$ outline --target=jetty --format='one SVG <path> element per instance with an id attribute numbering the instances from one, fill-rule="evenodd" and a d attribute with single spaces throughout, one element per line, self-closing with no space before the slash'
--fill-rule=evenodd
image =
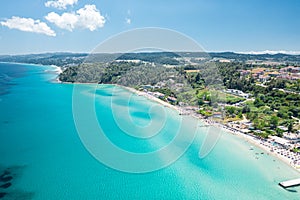
<path id="1" fill-rule="evenodd" d="M 299 179 L 295 179 L 281 182 L 279 184 L 281 187 L 286 188 L 300 185 L 300 177 Z"/>

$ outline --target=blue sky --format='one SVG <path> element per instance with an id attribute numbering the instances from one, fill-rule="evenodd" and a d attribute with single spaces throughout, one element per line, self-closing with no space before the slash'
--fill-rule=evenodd
<path id="1" fill-rule="evenodd" d="M 218 51 L 253 52 L 269 50 L 274 51 L 300 51 L 300 0 L 294 0 L 190 0 L 184 1 L 172 0 L 46 0 L 0 0 L 0 54 L 19 54 L 49 52 L 90 52 L 101 42 L 114 35 L 130 29 L 148 27 L 157 27 L 173 29 L 189 36 L 194 39 L 208 51 Z"/>

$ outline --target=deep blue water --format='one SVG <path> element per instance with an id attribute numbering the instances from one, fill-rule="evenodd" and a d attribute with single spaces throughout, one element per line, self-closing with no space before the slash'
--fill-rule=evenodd
<path id="1" fill-rule="evenodd" d="M 194 126 L 202 125 L 193 119 L 185 116 L 183 120 L 176 112 L 117 87 L 110 85 L 101 86 L 89 85 L 75 85 L 54 83 L 53 67 L 19 64 L 0 63 L 0 177 L 6 169 L 10 174 L 1 177 L 12 176 L 11 186 L 5 189 L 0 187 L 0 192 L 5 196 L 1 199 L 273 199 L 300 199 L 300 187 L 295 187 L 288 191 L 279 187 L 278 182 L 300 176 L 298 173 L 285 164 L 256 148 L 252 151 L 249 150 L 251 144 L 244 140 L 227 133 L 222 133 L 221 137 L 212 152 L 202 160 L 198 156 L 200 146 L 204 143 L 205 133 L 205 128 L 198 128 L 196 138 L 186 152 L 174 163 L 162 169 L 153 172 L 136 174 L 119 171 L 107 166 L 97 159 L 97 153 L 101 153 L 98 158 L 105 159 L 109 163 L 120 164 L 122 168 L 131 169 L 136 166 L 145 167 L 163 163 L 179 150 L 187 145 Z M 103 151 L 105 144 L 92 137 L 92 133 L 97 133 L 100 129 L 114 145 L 128 152 L 139 154 L 155 152 L 169 144 L 176 144 L 167 151 L 157 154 L 157 159 L 141 160 L 132 160 L 128 157 L 119 157 L 112 151 Z M 183 136 L 174 140 L 174 136 L 182 125 Z M 89 114 L 93 114 L 97 117 L 98 127 L 93 124 L 94 118 Z M 93 102 L 92 106 L 86 106 L 86 102 Z M 0 186 L 5 183 L 0 181 Z M 91 113 L 89 109 L 96 112 Z"/>
<path id="2" fill-rule="evenodd" d="M 13 86 L 13 80 L 16 78 L 22 77 L 25 74 L 26 70 L 22 65 L 16 64 L 12 64 L 8 65 L 6 64 L 1 64 L 0 73 L 0 95 L 6 94 L 9 92 L 9 88 Z"/>

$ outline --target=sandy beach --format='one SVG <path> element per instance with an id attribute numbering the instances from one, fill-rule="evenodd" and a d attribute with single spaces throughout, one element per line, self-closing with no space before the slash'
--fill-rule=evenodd
<path id="1" fill-rule="evenodd" d="M 278 153 L 276 152 L 282 152 L 280 151 L 276 151 L 277 148 L 273 147 L 270 143 L 261 139 L 259 139 L 251 135 L 245 134 L 237 130 L 233 130 L 232 128 L 214 121 L 206 119 L 201 118 L 201 116 L 200 116 L 195 113 L 189 115 L 199 120 L 205 125 L 207 125 L 214 126 L 219 128 L 226 133 L 235 135 L 240 138 L 245 140 L 250 143 L 249 149 L 250 151 L 251 145 L 253 145 L 261 149 L 267 153 L 267 155 L 271 155 L 282 161 L 291 167 L 299 172 L 300 172 L 300 170 L 299 166 L 294 165 L 292 159 Z M 145 92 L 136 90 L 136 89 L 120 85 L 115 85 L 136 94 L 140 96 L 143 96 L 148 99 L 175 110 L 179 112 L 184 111 L 184 107 L 175 106 L 170 104 L 169 103 L 164 101 Z M 288 152 L 287 155 L 288 155 L 292 154 Z M 300 157 L 299 155 L 299 159 L 300 161 Z M 188 112 L 185 113 L 189 113 L 189 110 Z M 278 149 L 281 150 L 283 149 Z M 296 154 L 294 157 L 295 158 Z"/>
<path id="2" fill-rule="evenodd" d="M 267 153 L 269 155 L 271 155 L 282 161 L 297 171 L 300 172 L 300 166 L 297 166 L 293 164 L 293 160 L 292 159 L 280 154 L 280 151 L 278 154 L 275 147 L 275 151 L 274 152 L 274 147 L 271 146 L 269 142 L 257 138 L 251 135 L 245 134 L 237 130 L 232 129 L 232 128 L 209 119 L 205 119 L 201 117 L 201 115 L 195 113 L 191 113 L 191 111 L 185 111 L 184 107 L 175 106 L 170 104 L 169 103 L 162 100 L 143 91 L 139 91 L 133 88 L 128 87 L 116 84 L 110 84 L 121 88 L 122 88 L 130 92 L 146 98 L 151 101 L 158 103 L 166 107 L 168 107 L 175 110 L 180 114 L 181 112 L 188 113 L 190 113 L 188 115 L 193 117 L 201 121 L 202 124 L 209 126 L 214 126 L 219 128 L 224 132 L 235 135 L 236 136 L 249 142 L 249 151 L 252 145 L 253 145 L 261 149 Z M 97 83 L 71 83 L 72 84 L 90 84 L 92 85 Z M 61 84 L 66 82 L 62 82 L 58 80 Z M 300 154 L 299 156 L 299 162 L 300 160 Z M 66 83 L 66 84 L 70 84 L 70 83 Z"/>
<path id="3" fill-rule="evenodd" d="M 136 90 L 136 89 L 120 85 L 116 85 L 118 84 L 115 85 L 131 92 L 136 94 L 140 96 L 143 96 L 150 100 L 158 103 L 162 105 L 176 110 L 177 111 L 179 111 L 179 108 L 176 106 L 170 104 L 164 101 L 149 94 L 145 92 Z"/>

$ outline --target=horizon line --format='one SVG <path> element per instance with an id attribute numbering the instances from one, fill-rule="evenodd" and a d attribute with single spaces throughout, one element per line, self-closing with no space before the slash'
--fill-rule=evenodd
<path id="1" fill-rule="evenodd" d="M 300 55 L 300 51 L 296 51 L 278 50 L 273 50 L 253 51 L 236 51 L 228 50 L 220 51 L 216 51 L 212 50 L 214 51 L 151 51 L 131 52 L 97 52 L 93 53 L 83 52 L 61 51 L 54 51 L 38 52 L 26 53 L 6 54 L 0 54 L 0 56 L 26 56 L 31 55 L 50 54 L 117 54 L 136 53 L 159 53 L 163 52 L 176 53 L 224 53 L 231 53 L 249 55 L 274 55 L 278 54 L 293 55 L 295 56 Z"/>

